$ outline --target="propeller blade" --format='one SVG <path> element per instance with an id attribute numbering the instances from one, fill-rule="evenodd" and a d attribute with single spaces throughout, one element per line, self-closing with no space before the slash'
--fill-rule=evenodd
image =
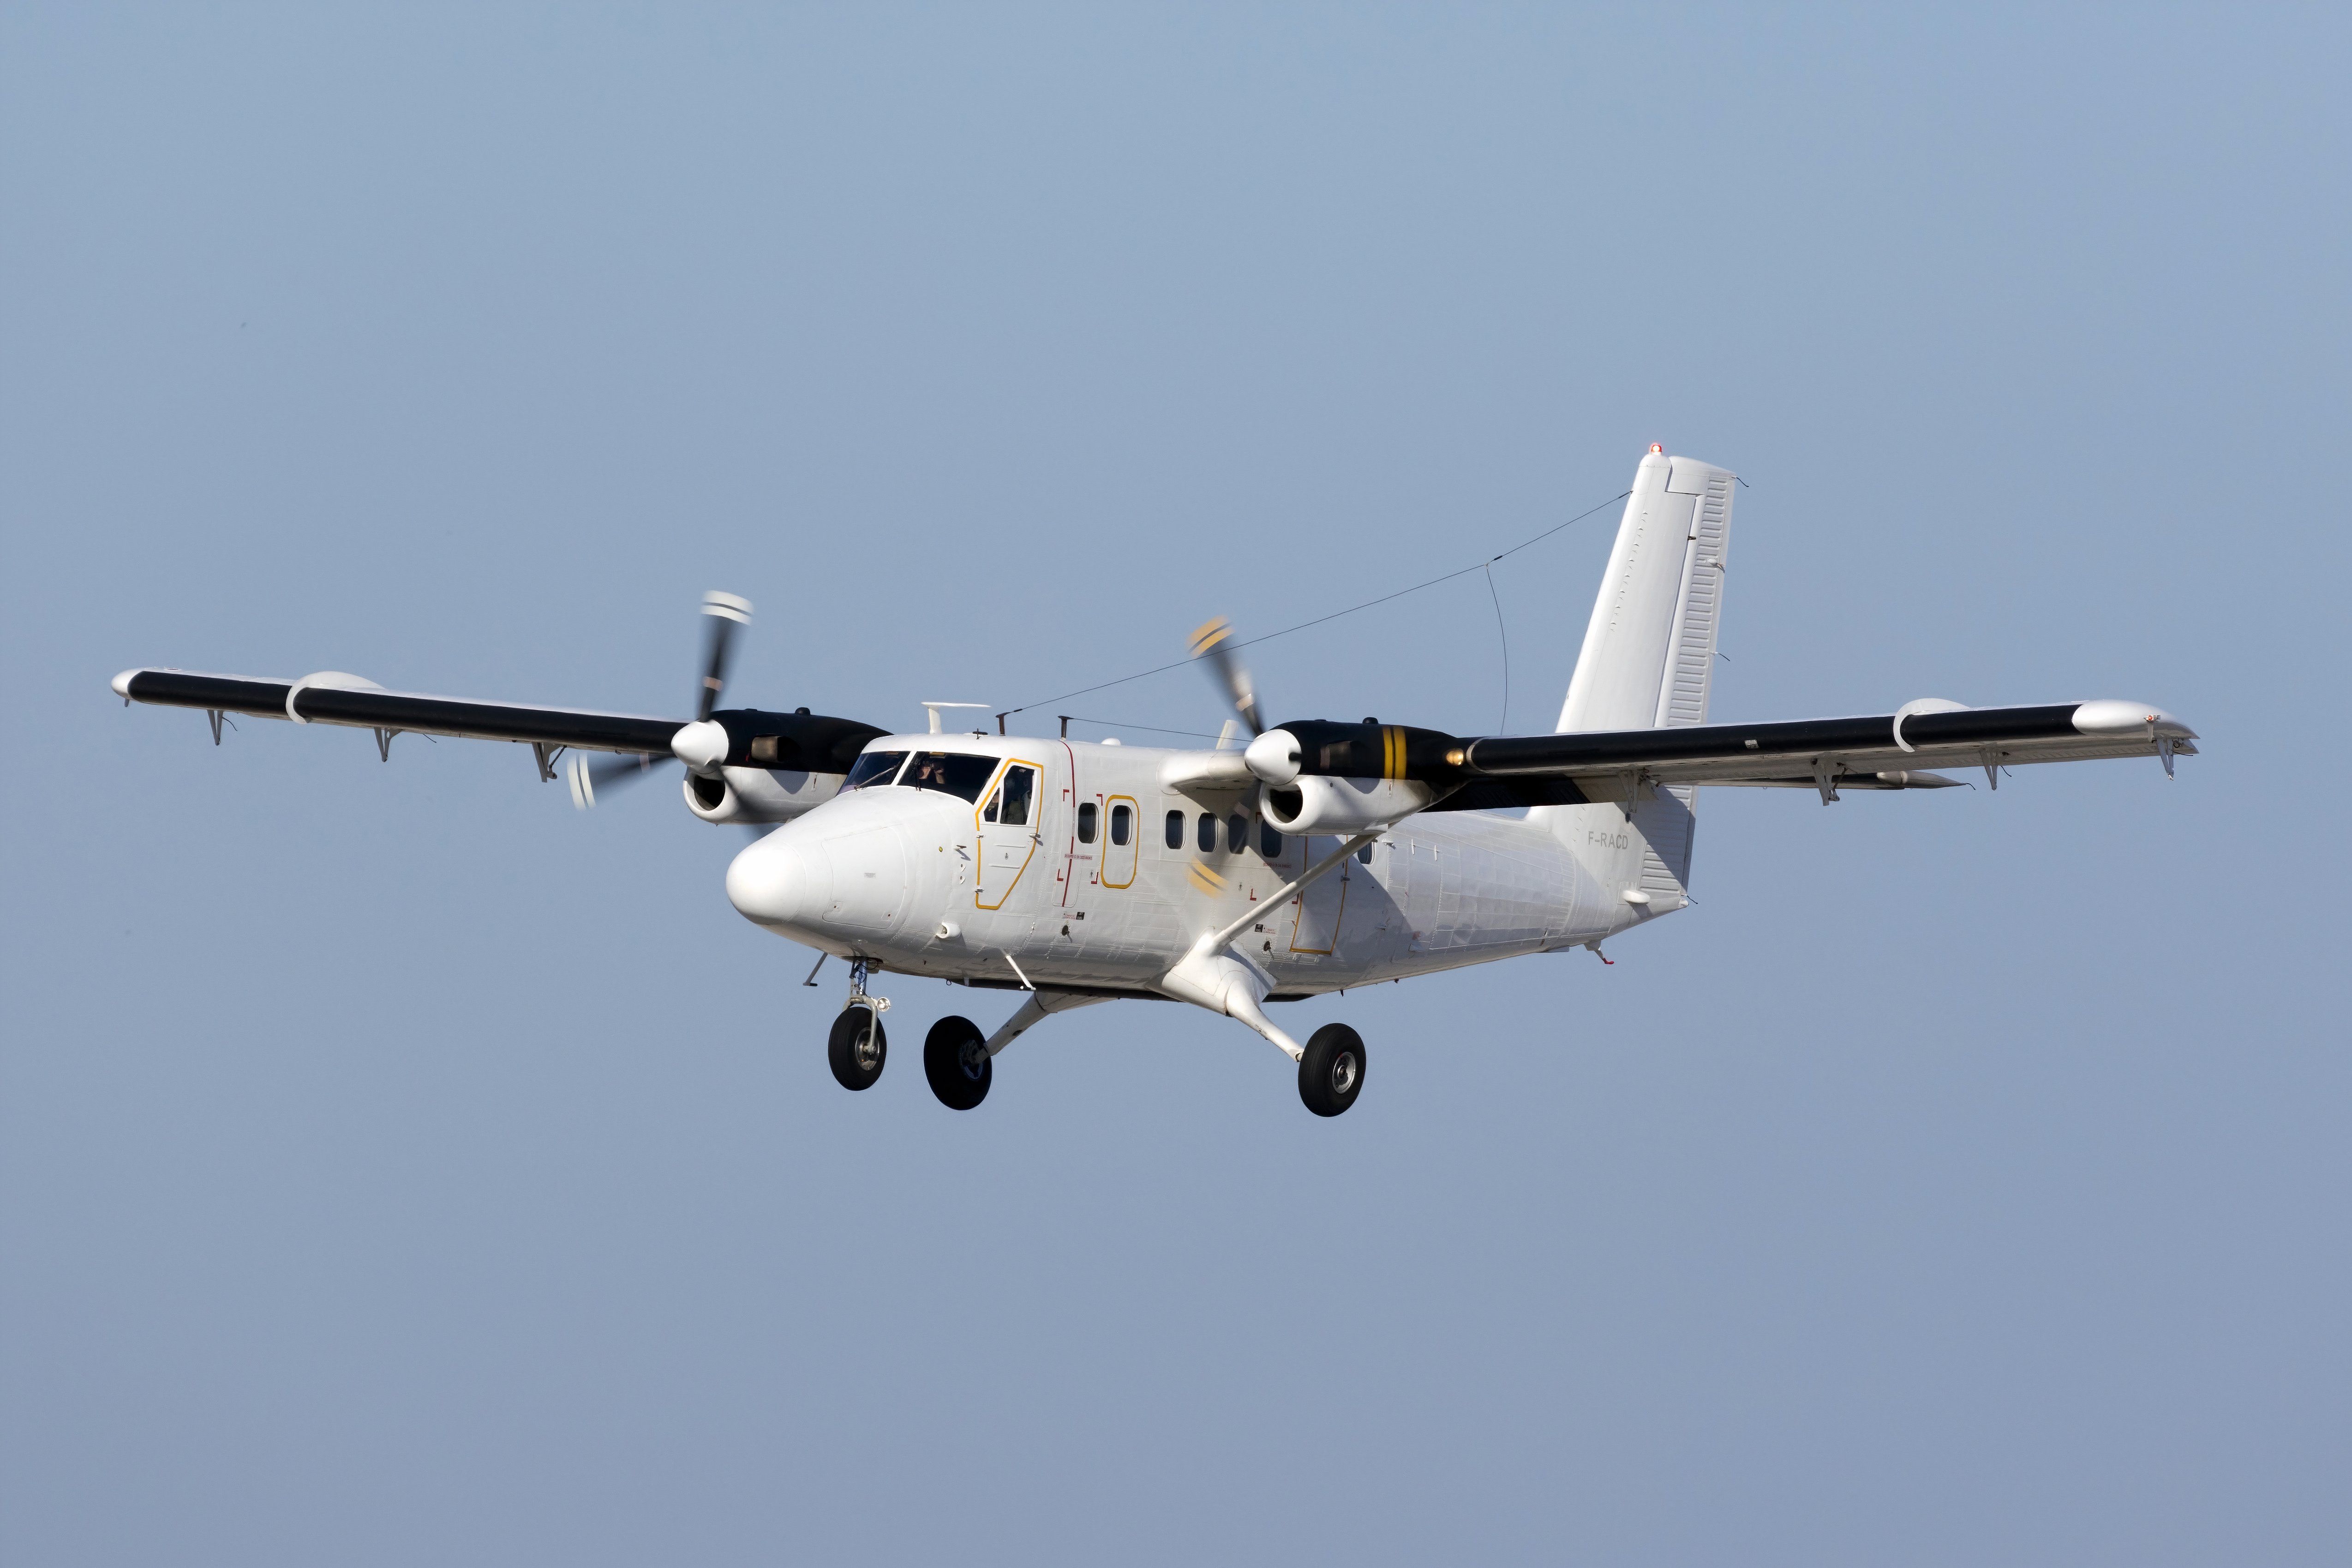
<path id="1" fill-rule="evenodd" d="M 1232 650 L 1233 630 L 1229 622 L 1219 616 L 1204 624 L 1193 633 L 1190 648 L 1194 658 L 1206 661 L 1214 678 L 1254 738 L 1264 733 L 1255 690 L 1247 670 L 1239 664 Z"/>
<path id="2" fill-rule="evenodd" d="M 714 590 L 705 595 L 702 612 L 709 618 L 703 674 L 698 696 L 697 721 L 707 721 L 717 706 L 726 680 L 737 628 L 749 621 L 752 606 L 747 599 Z"/>
<path id="3" fill-rule="evenodd" d="M 628 784 L 675 758 L 632 753 L 612 756 L 591 762 L 585 754 L 574 752 L 567 767 L 567 777 L 576 809 L 593 809 L 600 790 L 608 792 Z"/>

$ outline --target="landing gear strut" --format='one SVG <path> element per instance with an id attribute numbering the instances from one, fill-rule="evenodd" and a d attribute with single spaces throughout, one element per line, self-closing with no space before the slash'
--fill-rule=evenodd
<path id="1" fill-rule="evenodd" d="M 1363 1083 L 1366 1047 L 1357 1032 L 1344 1024 L 1333 1023 L 1318 1029 L 1308 1040 L 1298 1064 L 1298 1090 L 1307 1109 L 1319 1116 L 1336 1118 L 1352 1106 Z"/>
<path id="2" fill-rule="evenodd" d="M 828 1035 L 828 1061 L 835 1077 L 844 1088 L 855 1091 L 871 1087 L 880 1077 L 887 1058 L 887 1035 L 879 1015 L 889 1006 L 887 999 L 868 995 L 865 987 L 869 970 L 865 959 L 853 959 L 851 965 L 851 992 Z"/>
<path id="3" fill-rule="evenodd" d="M 924 1048 L 924 1072 L 936 1097 L 950 1110 L 964 1110 L 975 1108 L 986 1098 L 992 1078 L 992 1063 L 982 1034 L 971 1020 L 951 1015 L 940 1020 L 928 1034 Z"/>

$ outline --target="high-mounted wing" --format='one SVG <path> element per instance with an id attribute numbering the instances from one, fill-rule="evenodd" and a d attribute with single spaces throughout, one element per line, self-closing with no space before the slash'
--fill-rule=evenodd
<path id="1" fill-rule="evenodd" d="M 706 744 L 683 760 L 699 767 L 749 766 L 845 774 L 866 742 L 886 732 L 877 727 L 828 716 L 743 710 L 718 710 L 698 721 L 487 701 L 390 690 L 335 671 L 290 680 L 140 668 L 113 679 L 112 689 L 129 700 L 282 720 L 371 729 L 384 746 L 394 733 L 414 733 L 528 742 L 539 750 L 543 771 L 560 749 L 670 757 L 681 731 L 712 723 L 724 731 L 725 748 Z"/>
<path id="2" fill-rule="evenodd" d="M 1997 782 L 1997 768 L 2026 763 L 2133 757 L 2157 757 L 2170 773 L 2174 756 L 2196 754 L 2195 732 L 2165 710 L 2143 704 L 2112 700 L 1976 710 L 1939 700 L 1922 700 L 1889 715 L 1744 724 L 1704 724 L 1465 739 L 1414 727 L 1306 721 L 1266 732 L 1246 755 L 1250 767 L 1269 783 L 1285 784 L 1300 774 L 1422 782 L 1440 793 L 1432 810 L 1464 810 L 1624 799 L 1639 789 L 1663 784 L 1814 787 L 1830 798 L 1839 788 L 1891 789 L 1945 787 L 1956 783 L 1931 769 L 1982 766 Z"/>
<path id="3" fill-rule="evenodd" d="M 749 622 L 752 605 L 737 595 L 714 590 L 705 595 L 702 609 L 708 626 L 694 721 L 475 700 L 392 690 L 346 672 L 323 671 L 291 681 L 168 669 L 131 668 L 113 678 L 112 688 L 127 700 L 206 710 L 217 745 L 224 713 L 371 729 L 386 761 L 393 737 L 406 732 L 530 743 L 541 779 L 552 779 L 554 757 L 562 751 L 618 752 L 633 761 L 593 764 L 576 757 L 572 769 L 574 803 L 589 806 L 598 788 L 642 774 L 651 759 L 677 759 L 708 780 L 728 766 L 835 775 L 847 774 L 865 744 L 886 731 L 854 721 L 811 714 L 805 707 L 786 714 L 748 709 L 718 710 L 737 633 Z"/>
<path id="4" fill-rule="evenodd" d="M 1622 779 L 1648 784 L 1687 784 L 1884 787 L 1933 787 L 1951 781 L 1911 777 L 1924 770 L 2132 757 L 2158 757 L 2169 773 L 2174 755 L 2195 754 L 2195 732 L 2165 710 L 2138 703 L 2107 700 L 2027 707 L 1970 709 L 1930 700 L 1891 715 L 1747 724 L 1722 724 L 1473 740 L 1449 757 L 1471 778 L 1558 778 L 1598 785 Z"/>

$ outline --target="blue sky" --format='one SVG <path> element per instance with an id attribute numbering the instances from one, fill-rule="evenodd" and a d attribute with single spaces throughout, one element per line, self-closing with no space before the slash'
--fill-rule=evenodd
<path id="1" fill-rule="evenodd" d="M 0 1548 L 11 1562 L 1424 1561 L 2337 1563 L 2352 1549 L 2341 813 L 2347 227 L 2346 24 L 2332 11 L 1352 8 L 80 8 L 16 5 L 0 26 L 0 670 L 13 721 L 0 919 Z M 1211 614 L 1266 631 L 1487 556 L 1622 490 L 1651 440 L 1740 471 L 1716 715 L 1769 718 L 2116 695 L 2164 704 L 2206 737 L 2169 785 L 2153 763 L 2024 771 L 1995 795 L 1705 794 L 1690 910 L 1591 957 L 1536 958 L 1296 1008 L 1363 1031 L 1371 1072 L 1349 1116 L 1319 1123 L 1262 1041 L 1192 1009 L 1120 1004 L 1048 1023 L 1007 1054 L 982 1112 L 933 1103 L 907 1048 L 963 994 L 892 981 L 898 1066 L 853 1099 L 822 1063 L 836 988 L 728 908 L 719 878 L 737 845 L 652 784 L 583 816 L 511 748 L 246 725 L 215 751 L 197 715 L 121 708 L 104 681 L 135 663 L 278 675 L 349 668 L 396 688 L 662 712 L 688 703 L 705 588 L 754 600 L 735 693 L 911 727 L 926 697 L 1010 706 L 1170 660 Z M 1255 651 L 1269 709 L 1482 731 L 1503 712 L 1495 608 L 1475 575 Z M 1546 728 L 1565 688 L 1612 524 L 1604 514 L 1498 567 L 1515 730 Z M 1185 668 L 1085 699 L 1093 734 L 1217 726 L 1207 684 Z"/>

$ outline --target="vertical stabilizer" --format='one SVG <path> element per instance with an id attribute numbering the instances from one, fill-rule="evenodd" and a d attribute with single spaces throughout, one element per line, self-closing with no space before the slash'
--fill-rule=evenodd
<path id="1" fill-rule="evenodd" d="M 1669 457 L 1654 448 L 1639 465 L 1558 725 L 1559 732 L 1624 730 L 1699 724 L 1706 720 L 1735 479 L 1730 472 L 1687 458 Z"/>
<path id="2" fill-rule="evenodd" d="M 1735 479 L 1729 471 L 1653 447 L 1637 470 L 1557 728 L 1559 732 L 1631 730 L 1702 724 L 1706 721 Z M 1686 904 L 1696 791 L 1689 786 L 1657 787 L 1628 777 L 1609 804 L 1539 808 L 1533 814 L 1579 853 L 1600 883 L 1625 900 L 1619 916 L 1627 924 Z"/>

